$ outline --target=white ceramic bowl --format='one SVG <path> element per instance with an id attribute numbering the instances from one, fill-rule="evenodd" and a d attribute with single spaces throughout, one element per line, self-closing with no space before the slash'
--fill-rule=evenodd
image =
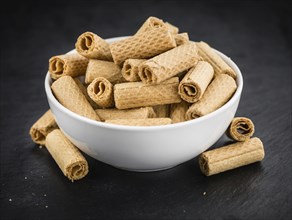
<path id="1" fill-rule="evenodd" d="M 169 125 L 148 127 L 142 127 L 128 126 L 109 124 L 92 120 L 81 116 L 67 109 L 58 102 L 52 93 L 50 86 L 52 82 L 48 72 L 45 81 L 45 89 L 49 105 L 54 115 L 59 126 L 67 137 L 83 152 L 100 161 L 122 169 L 142 172 L 164 170 L 178 165 L 195 157 L 213 145 L 224 133 L 234 116 L 238 106 L 243 86 L 242 74 L 236 64 L 229 58 L 220 52 L 216 51 L 234 70 L 237 75 L 237 90 L 231 99 L 223 106 L 217 110 L 207 115 L 194 120 Z M 111 42 L 122 39 L 124 37 L 110 38 L 106 41 Z"/>

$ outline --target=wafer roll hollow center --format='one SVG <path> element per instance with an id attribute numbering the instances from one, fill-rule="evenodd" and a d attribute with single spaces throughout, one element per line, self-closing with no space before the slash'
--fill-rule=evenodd
<path id="1" fill-rule="evenodd" d="M 248 118 L 242 117 L 237 117 L 233 119 L 227 131 L 227 135 L 233 139 L 239 141 L 244 141 L 252 136 L 255 130 L 253 122 Z"/>
<path id="2" fill-rule="evenodd" d="M 81 39 L 80 46 L 83 50 L 89 50 L 91 48 L 92 44 L 92 38 L 89 36 L 85 36 Z"/>
<path id="3" fill-rule="evenodd" d="M 51 65 L 51 70 L 54 74 L 61 75 L 63 73 L 64 67 L 64 62 L 59 58 L 55 58 L 57 59 L 52 60 Z"/>

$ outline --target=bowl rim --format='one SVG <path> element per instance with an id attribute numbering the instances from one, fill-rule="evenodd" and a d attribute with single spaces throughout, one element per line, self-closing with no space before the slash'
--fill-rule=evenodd
<path id="1" fill-rule="evenodd" d="M 166 125 L 158 126 L 138 126 L 120 125 L 107 123 L 93 120 L 77 114 L 77 113 L 73 112 L 62 105 L 55 97 L 52 92 L 51 87 L 52 80 L 48 71 L 46 75 L 44 84 L 45 86 L 45 91 L 48 99 L 61 111 L 65 114 L 69 115 L 69 116 L 88 124 L 105 128 L 118 130 L 139 131 L 151 131 L 162 130 L 175 129 L 184 126 L 199 123 L 210 118 L 214 117 L 227 109 L 237 101 L 240 97 L 242 92 L 243 86 L 243 79 L 241 71 L 233 60 L 218 50 L 214 49 L 216 53 L 217 53 L 222 57 L 224 61 L 226 61 L 237 74 L 237 80 L 236 78 L 237 87 L 236 91 L 228 102 L 227 102 L 222 106 L 216 110 L 208 114 L 195 119 L 178 123 Z M 106 39 L 107 42 L 111 43 L 115 41 L 124 39 L 129 36 L 122 36 L 120 37 L 115 37 Z M 73 49 L 67 53 L 73 53 L 77 50 Z"/>

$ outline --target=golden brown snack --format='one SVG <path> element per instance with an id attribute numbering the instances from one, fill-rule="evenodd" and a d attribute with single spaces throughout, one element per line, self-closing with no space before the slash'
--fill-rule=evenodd
<path id="1" fill-rule="evenodd" d="M 122 76 L 128 81 L 132 82 L 141 81 L 141 80 L 138 74 L 138 66 L 142 63 L 146 61 L 146 59 L 126 59 L 124 63 L 121 72 Z"/>
<path id="2" fill-rule="evenodd" d="M 116 108 L 120 109 L 124 109 L 150 106 L 166 104 L 177 103 L 181 102 L 181 99 L 177 92 L 178 82 L 178 78 L 174 77 L 160 84 L 154 85 L 149 84 L 145 84 L 141 82 L 131 82 L 114 85 L 114 96 Z"/>
<path id="3" fill-rule="evenodd" d="M 79 151 L 65 136 L 59 129 L 55 129 L 55 130 L 51 132 L 47 135 L 46 142 L 46 147 L 51 155 L 54 159 L 65 176 L 69 178 L 73 182 L 74 180 L 78 180 L 86 176 L 88 172 L 88 164 L 86 160 Z"/>
<path id="4" fill-rule="evenodd" d="M 259 138 L 254 137 L 243 142 L 238 142 L 222 147 L 202 153 L 199 158 L 199 163 L 202 173 L 208 176 L 223 172 L 229 170 L 246 165 L 259 161 L 263 160 L 265 155 L 263 144 Z"/>
<path id="5" fill-rule="evenodd" d="M 161 54 L 150 59 L 143 63 L 139 67 L 139 75 L 143 83 L 153 84 L 157 84 L 166 80 L 196 65 L 199 59 L 197 51 L 196 43 L 192 42 L 184 44 Z"/>
<path id="6" fill-rule="evenodd" d="M 88 63 L 88 59 L 82 56 L 77 53 L 67 53 L 69 54 L 60 55 L 51 57 L 49 61 L 49 71 L 51 78 L 55 80 L 63 76 L 67 76 L 76 77 L 85 74 Z"/>
<path id="7" fill-rule="evenodd" d="M 188 42 L 189 42 L 189 38 L 188 33 L 182 33 L 174 35 L 174 38 L 176 42 L 177 46 L 184 44 Z"/>
<path id="8" fill-rule="evenodd" d="M 157 126 L 171 124 L 171 122 L 172 122 L 170 118 L 149 118 L 145 119 L 123 119 L 107 120 L 104 122 L 108 123 L 121 125 L 138 126 Z"/>
<path id="9" fill-rule="evenodd" d="M 83 56 L 89 59 L 94 59 L 107 60 L 111 61 L 112 59 L 111 53 L 110 51 L 109 44 L 103 39 L 97 35 L 91 32 L 85 32 L 79 36 L 75 45 L 77 52 Z"/>
<path id="10" fill-rule="evenodd" d="M 250 138 L 254 134 L 255 128 L 253 123 L 249 118 L 241 117 L 235 117 L 232 121 L 228 129 L 227 130 L 227 135 L 233 139 L 237 141 L 244 141 Z"/>
<path id="11" fill-rule="evenodd" d="M 237 86 L 235 81 L 233 78 L 226 74 L 218 74 L 220 75 L 216 75 L 214 79 L 207 88 L 202 98 L 197 102 L 191 105 L 187 112 L 186 113 L 186 119 L 188 120 L 197 118 L 201 116 L 203 116 L 212 112 L 216 110 L 225 104 L 232 96 L 236 90 Z"/>
<path id="12" fill-rule="evenodd" d="M 185 116 L 186 112 L 188 109 L 190 105 L 190 104 L 184 101 L 180 102 L 182 103 L 171 104 L 170 111 L 170 118 L 172 119 L 172 123 L 177 123 L 181 122 L 186 121 L 186 117 Z"/>
<path id="13" fill-rule="evenodd" d="M 32 140 L 36 143 L 41 145 L 45 145 L 45 140 L 47 135 L 53 130 L 57 128 L 58 128 L 58 126 L 51 111 L 52 110 L 49 110 L 41 116 L 32 126 L 30 129 L 29 133 L 31 137 Z"/>
<path id="14" fill-rule="evenodd" d="M 54 94 L 58 100 L 63 106 L 72 111 L 82 116 L 95 120 L 100 120 L 98 116 L 84 95 L 72 77 L 68 76 L 64 76 L 53 82 L 53 83 L 51 87 Z"/>
<path id="15" fill-rule="evenodd" d="M 189 71 L 184 77 L 181 82 L 180 82 L 178 91 L 182 99 L 190 103 L 192 103 L 196 102 L 201 99 L 207 87 L 211 81 L 214 75 L 214 71 L 212 66 L 207 62 L 203 61 L 199 61 L 196 66 L 189 70 Z"/>

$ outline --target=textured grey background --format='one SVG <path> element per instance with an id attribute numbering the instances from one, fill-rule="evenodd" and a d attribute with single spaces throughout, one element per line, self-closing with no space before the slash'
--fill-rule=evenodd
<path id="1" fill-rule="evenodd" d="M 66 3 L 55 1 L 35 3 L 28 1 L 20 5 L 13 2 L 6 8 L 1 7 L 1 143 L 1 201 L 1 219 L 182 219 L 291 219 L 292 174 L 291 151 L 291 38 L 291 10 L 286 1 L 151 1 L 86 1 Z M 255 135 L 263 140 L 266 152 L 265 161 L 210 177 L 204 177 L 200 172 L 196 158 L 170 170 L 152 173 L 138 173 L 119 170 L 87 157 L 91 171 L 85 179 L 72 183 L 65 178 L 45 148 L 41 149 L 31 141 L 28 132 L 31 125 L 48 107 L 43 85 L 44 78 L 48 67 L 48 59 L 54 55 L 64 53 L 72 49 L 79 34 L 88 30 L 92 31 L 104 38 L 133 34 L 146 18 L 151 15 L 159 17 L 180 27 L 181 31 L 187 31 L 193 41 L 204 40 L 233 59 L 239 65 L 244 77 L 244 87 L 237 115 L 250 117 L 256 125 Z M 213 147 L 219 146 L 229 141 L 224 135 Z"/>

